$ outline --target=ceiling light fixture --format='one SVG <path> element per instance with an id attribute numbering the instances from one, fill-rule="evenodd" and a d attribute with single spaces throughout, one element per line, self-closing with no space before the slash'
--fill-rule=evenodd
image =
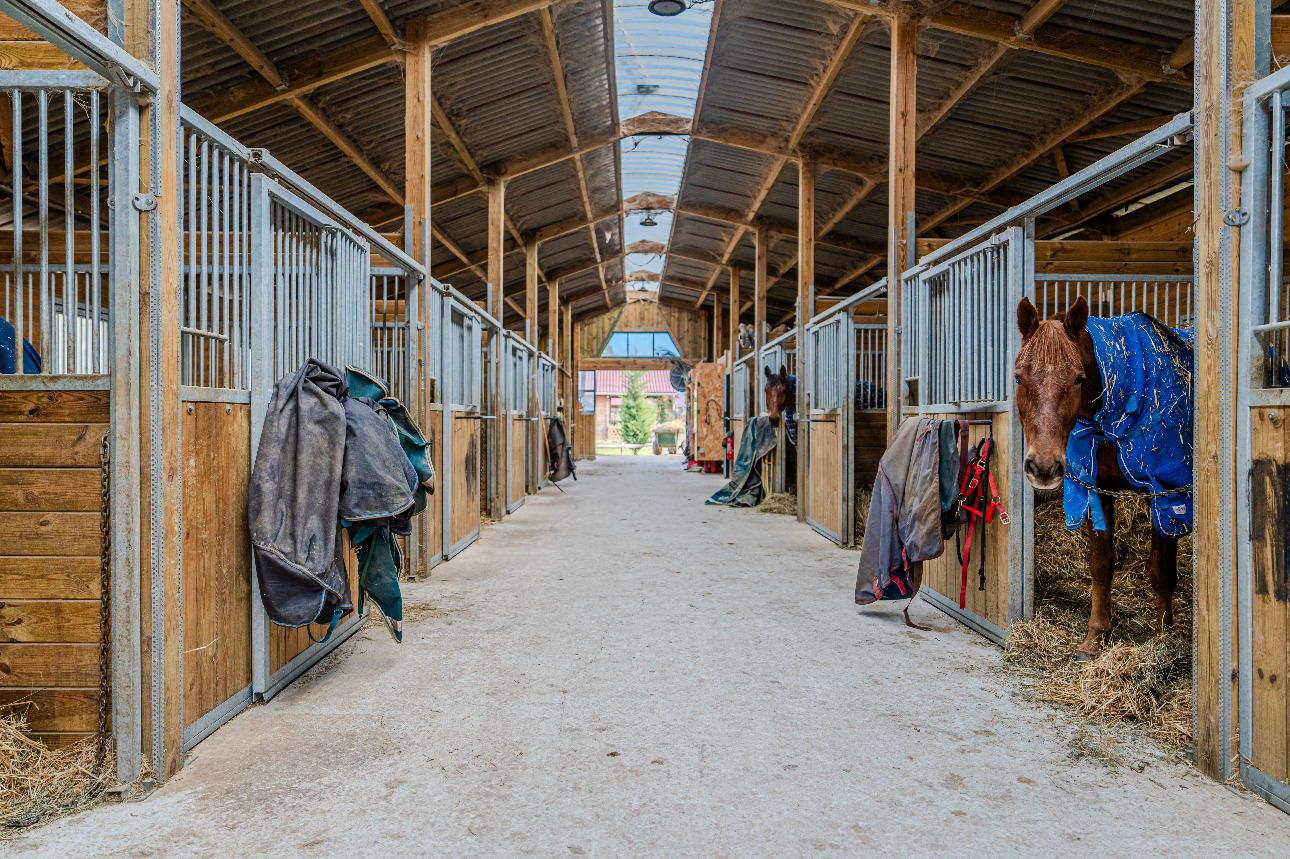
<path id="1" fill-rule="evenodd" d="M 652 227 L 657 226 L 657 221 L 653 218 L 651 214 L 647 214 L 640 222 L 640 226 L 645 227 Z"/>
<path id="2" fill-rule="evenodd" d="M 672 17 L 680 14 L 688 8 L 684 0 L 650 0 L 648 7 L 648 11 L 656 15 L 667 17 Z"/>

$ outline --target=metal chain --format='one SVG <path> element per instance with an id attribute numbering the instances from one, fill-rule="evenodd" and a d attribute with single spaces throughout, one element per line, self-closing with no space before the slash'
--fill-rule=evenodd
<path id="1" fill-rule="evenodd" d="M 101 441 L 100 453 L 101 467 L 101 509 L 100 524 L 101 536 L 100 619 L 100 639 L 99 658 L 100 678 L 98 702 L 98 734 L 94 765 L 95 774 L 101 773 L 106 757 L 108 744 L 107 712 L 110 689 L 110 636 L 111 632 L 110 611 L 111 589 L 111 469 L 109 436 L 105 433 Z"/>
<path id="2" fill-rule="evenodd" d="M 1100 495 L 1122 498 L 1156 498 L 1186 493 L 1191 491 L 1192 485 L 1166 490 L 1151 492 L 1144 492 L 1133 490 L 1112 490 L 1091 485 L 1067 473 L 1066 478 L 1076 484 Z"/>

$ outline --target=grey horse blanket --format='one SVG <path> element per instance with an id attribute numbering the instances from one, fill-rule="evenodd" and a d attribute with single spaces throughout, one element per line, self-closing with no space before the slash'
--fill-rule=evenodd
<path id="1" fill-rule="evenodd" d="M 941 527 L 941 420 L 922 418 L 903 421 L 892 443 L 881 458 L 868 516 L 858 569 L 855 596 L 857 604 L 865 605 L 879 600 L 912 596 L 909 580 L 913 566 L 938 557 L 945 551 Z"/>
<path id="2" fill-rule="evenodd" d="M 288 627 L 327 622 L 332 629 L 353 606 L 343 558 L 340 526 L 347 526 L 358 555 L 361 589 L 376 602 L 394 638 L 401 640 L 401 599 L 397 585 L 403 559 L 393 534 L 407 534 L 409 518 L 425 505 L 424 489 L 433 483 L 433 469 L 415 467 L 404 446 L 421 462 L 426 444 L 410 422 L 406 439 L 400 432 L 401 403 L 384 397 L 350 396 L 350 386 L 337 368 L 313 360 L 276 384 L 261 436 L 250 488 L 250 529 L 262 600 L 271 621 Z M 359 385 L 376 384 L 369 376 L 350 370 L 349 380 Z"/>

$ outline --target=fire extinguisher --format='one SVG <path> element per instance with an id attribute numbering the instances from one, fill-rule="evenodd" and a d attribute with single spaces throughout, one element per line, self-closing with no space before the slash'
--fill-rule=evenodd
<path id="1" fill-rule="evenodd" d="M 725 458 L 728 460 L 734 460 L 734 443 L 733 436 L 726 436 L 724 440 L 725 452 Z"/>

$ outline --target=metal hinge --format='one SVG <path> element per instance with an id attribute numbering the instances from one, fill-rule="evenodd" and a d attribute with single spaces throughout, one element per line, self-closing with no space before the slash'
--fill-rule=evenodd
<path id="1" fill-rule="evenodd" d="M 156 196 L 150 193 L 137 192 L 132 194 L 131 199 L 133 205 L 138 211 L 143 212 L 155 211 L 157 204 Z"/>

